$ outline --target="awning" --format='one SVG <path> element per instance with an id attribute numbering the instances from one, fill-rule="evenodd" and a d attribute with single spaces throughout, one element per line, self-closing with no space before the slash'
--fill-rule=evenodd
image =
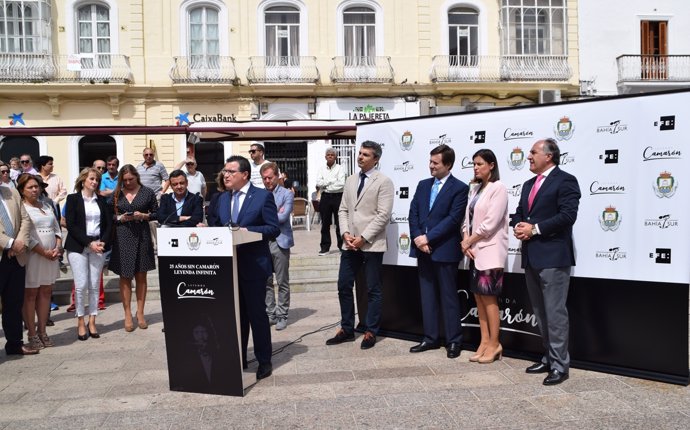
<path id="1" fill-rule="evenodd" d="M 76 126 L 54 127 L 0 127 L 0 136 L 82 136 L 105 135 L 143 135 L 166 134 L 186 134 L 191 136 L 190 141 L 253 141 L 276 140 L 312 140 L 351 139 L 355 138 L 357 121 L 337 120 L 294 120 L 290 121 L 259 121 L 214 123 L 216 122 L 195 123 L 184 126 Z"/>

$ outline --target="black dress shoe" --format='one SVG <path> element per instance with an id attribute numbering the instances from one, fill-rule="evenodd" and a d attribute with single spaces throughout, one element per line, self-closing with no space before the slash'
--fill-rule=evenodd
<path id="1" fill-rule="evenodd" d="M 364 350 L 372 348 L 376 343 L 376 336 L 372 333 L 368 331 L 366 331 L 364 335 L 360 346 L 362 350 Z"/>
<path id="2" fill-rule="evenodd" d="M 432 343 L 424 341 L 419 344 L 412 347 L 408 350 L 412 353 L 417 353 L 426 351 L 430 350 L 439 349 L 440 345 L 436 343 Z"/>
<path id="3" fill-rule="evenodd" d="M 562 372 L 555 370 L 551 370 L 544 380 L 542 385 L 555 385 L 559 384 L 563 382 L 569 378 L 569 374 L 566 372 Z"/>
<path id="4" fill-rule="evenodd" d="M 6 354 L 9 355 L 34 355 L 39 353 L 39 350 L 33 349 L 26 345 L 22 345 L 22 346 L 16 349 L 6 349 Z"/>
<path id="5" fill-rule="evenodd" d="M 88 334 L 88 336 L 96 339 L 100 338 L 100 336 L 98 332 L 91 332 L 89 329 Z"/>
<path id="6" fill-rule="evenodd" d="M 272 375 L 272 365 L 269 361 L 269 363 L 265 363 L 259 364 L 259 366 L 257 370 L 256 375 L 257 380 L 260 380 L 268 377 Z"/>
<path id="7" fill-rule="evenodd" d="M 532 365 L 527 368 L 526 369 L 526 373 L 533 374 L 535 374 L 546 373 L 550 371 L 550 369 L 549 365 L 540 362 Z"/>
<path id="8" fill-rule="evenodd" d="M 453 359 L 459 357 L 461 350 L 460 344 L 455 342 L 450 344 L 446 347 L 447 351 L 447 357 Z"/>
<path id="9" fill-rule="evenodd" d="M 355 340 L 354 333 L 346 333 L 343 329 L 339 329 L 335 336 L 331 338 L 326 341 L 326 345 L 335 345 L 340 344 L 344 342 L 351 342 Z"/>

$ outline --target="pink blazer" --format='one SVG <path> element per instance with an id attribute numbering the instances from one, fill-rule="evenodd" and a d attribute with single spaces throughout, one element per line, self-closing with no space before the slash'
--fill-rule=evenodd
<path id="1" fill-rule="evenodd" d="M 474 208 L 474 214 L 472 224 L 472 232 L 481 235 L 482 239 L 475 243 L 471 248 L 475 256 L 475 267 L 479 270 L 485 270 L 495 268 L 503 268 L 506 262 L 508 247 L 508 226 L 509 226 L 507 189 L 503 183 L 498 181 L 488 183 L 479 198 Z M 468 233 L 469 207 L 478 190 L 477 185 L 470 190 L 466 212 L 462 229 L 464 238 Z"/>

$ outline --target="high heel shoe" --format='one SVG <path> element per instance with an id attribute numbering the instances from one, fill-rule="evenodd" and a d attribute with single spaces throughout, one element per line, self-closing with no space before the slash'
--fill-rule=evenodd
<path id="1" fill-rule="evenodd" d="M 133 332 L 135 329 L 135 327 L 133 323 L 129 323 L 125 322 L 124 327 L 126 332 Z"/>
<path id="2" fill-rule="evenodd" d="M 493 362 L 497 360 L 501 360 L 502 356 L 503 348 L 502 350 L 502 345 L 499 344 L 498 348 L 496 350 L 492 356 L 482 356 L 482 357 L 478 359 L 478 363 L 485 364 L 493 363 Z"/>
<path id="3" fill-rule="evenodd" d="M 89 335 L 88 329 L 87 331 L 84 335 L 80 335 L 78 332 L 78 337 L 77 335 L 78 340 L 82 341 L 86 341 L 88 339 Z"/>
<path id="4" fill-rule="evenodd" d="M 88 333 L 88 335 L 93 338 L 97 339 L 101 337 L 100 336 L 98 332 L 91 332 L 89 328 Z"/>
<path id="5" fill-rule="evenodd" d="M 137 318 L 138 323 L 138 327 L 141 329 L 147 329 L 148 327 L 148 325 L 146 321 L 142 319 Z"/>
<path id="6" fill-rule="evenodd" d="M 469 360 L 471 362 L 478 362 L 478 361 L 483 355 L 486 348 L 484 348 L 478 347 L 478 348 L 475 354 L 470 357 Z"/>

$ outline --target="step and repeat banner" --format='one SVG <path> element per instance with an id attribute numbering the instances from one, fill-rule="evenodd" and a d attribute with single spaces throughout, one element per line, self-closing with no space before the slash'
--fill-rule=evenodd
<path id="1" fill-rule="evenodd" d="M 409 257 L 411 240 L 408 223 L 409 205 L 418 182 L 430 176 L 428 167 L 430 150 L 442 143 L 455 148 L 456 161 L 451 173 L 467 184 L 473 177 L 472 155 L 479 149 L 489 148 L 497 155 L 501 180 L 508 187 L 510 213 L 515 212 L 525 181 L 532 177 L 527 156 L 534 141 L 548 137 L 556 139 L 561 150 L 561 168 L 577 177 L 582 196 L 573 234 L 577 264 L 574 268 L 569 305 L 572 320 L 582 318 L 582 332 L 597 334 L 589 325 L 610 323 L 621 329 L 640 326 L 642 332 L 669 331 L 663 324 L 680 324 L 678 338 L 657 334 L 656 342 L 674 342 L 674 354 L 679 357 L 671 374 L 681 374 L 681 382 L 688 383 L 688 287 L 690 276 L 690 149 L 687 142 L 690 135 L 690 91 L 631 96 L 389 121 L 357 126 L 357 143 L 371 139 L 384 147 L 379 169 L 392 179 L 396 190 L 393 212 L 388 230 L 388 249 L 383 262 L 398 271 L 387 276 L 388 289 L 399 292 L 402 285 L 416 280 L 404 268 L 415 269 L 417 261 Z M 509 255 L 506 265 L 506 294 L 501 298 L 504 336 L 514 349 L 538 352 L 540 344 L 521 276 L 521 243 L 510 234 Z M 601 339 L 581 339 L 573 332 L 573 358 L 624 373 L 630 373 L 615 367 L 636 367 L 645 378 L 668 379 L 655 373 L 668 373 L 668 363 L 647 369 L 644 362 L 614 362 L 626 351 L 609 351 L 610 347 L 592 349 Z M 401 306 L 414 316 L 417 297 L 410 297 L 408 304 L 394 298 L 396 309 L 389 310 L 398 319 Z M 394 331 L 417 335 L 411 320 L 399 327 L 390 317 Z M 463 322 L 470 327 L 476 326 L 476 310 L 469 308 Z M 461 296 L 470 308 L 473 304 L 470 295 L 461 290 Z M 670 315 L 670 306 L 675 306 L 679 315 Z M 608 335 L 610 330 L 600 326 L 599 331 Z M 650 326 L 648 320 L 665 320 Z M 574 321 L 572 331 L 576 331 L 580 322 Z M 668 304 L 671 298 L 681 303 Z"/>

